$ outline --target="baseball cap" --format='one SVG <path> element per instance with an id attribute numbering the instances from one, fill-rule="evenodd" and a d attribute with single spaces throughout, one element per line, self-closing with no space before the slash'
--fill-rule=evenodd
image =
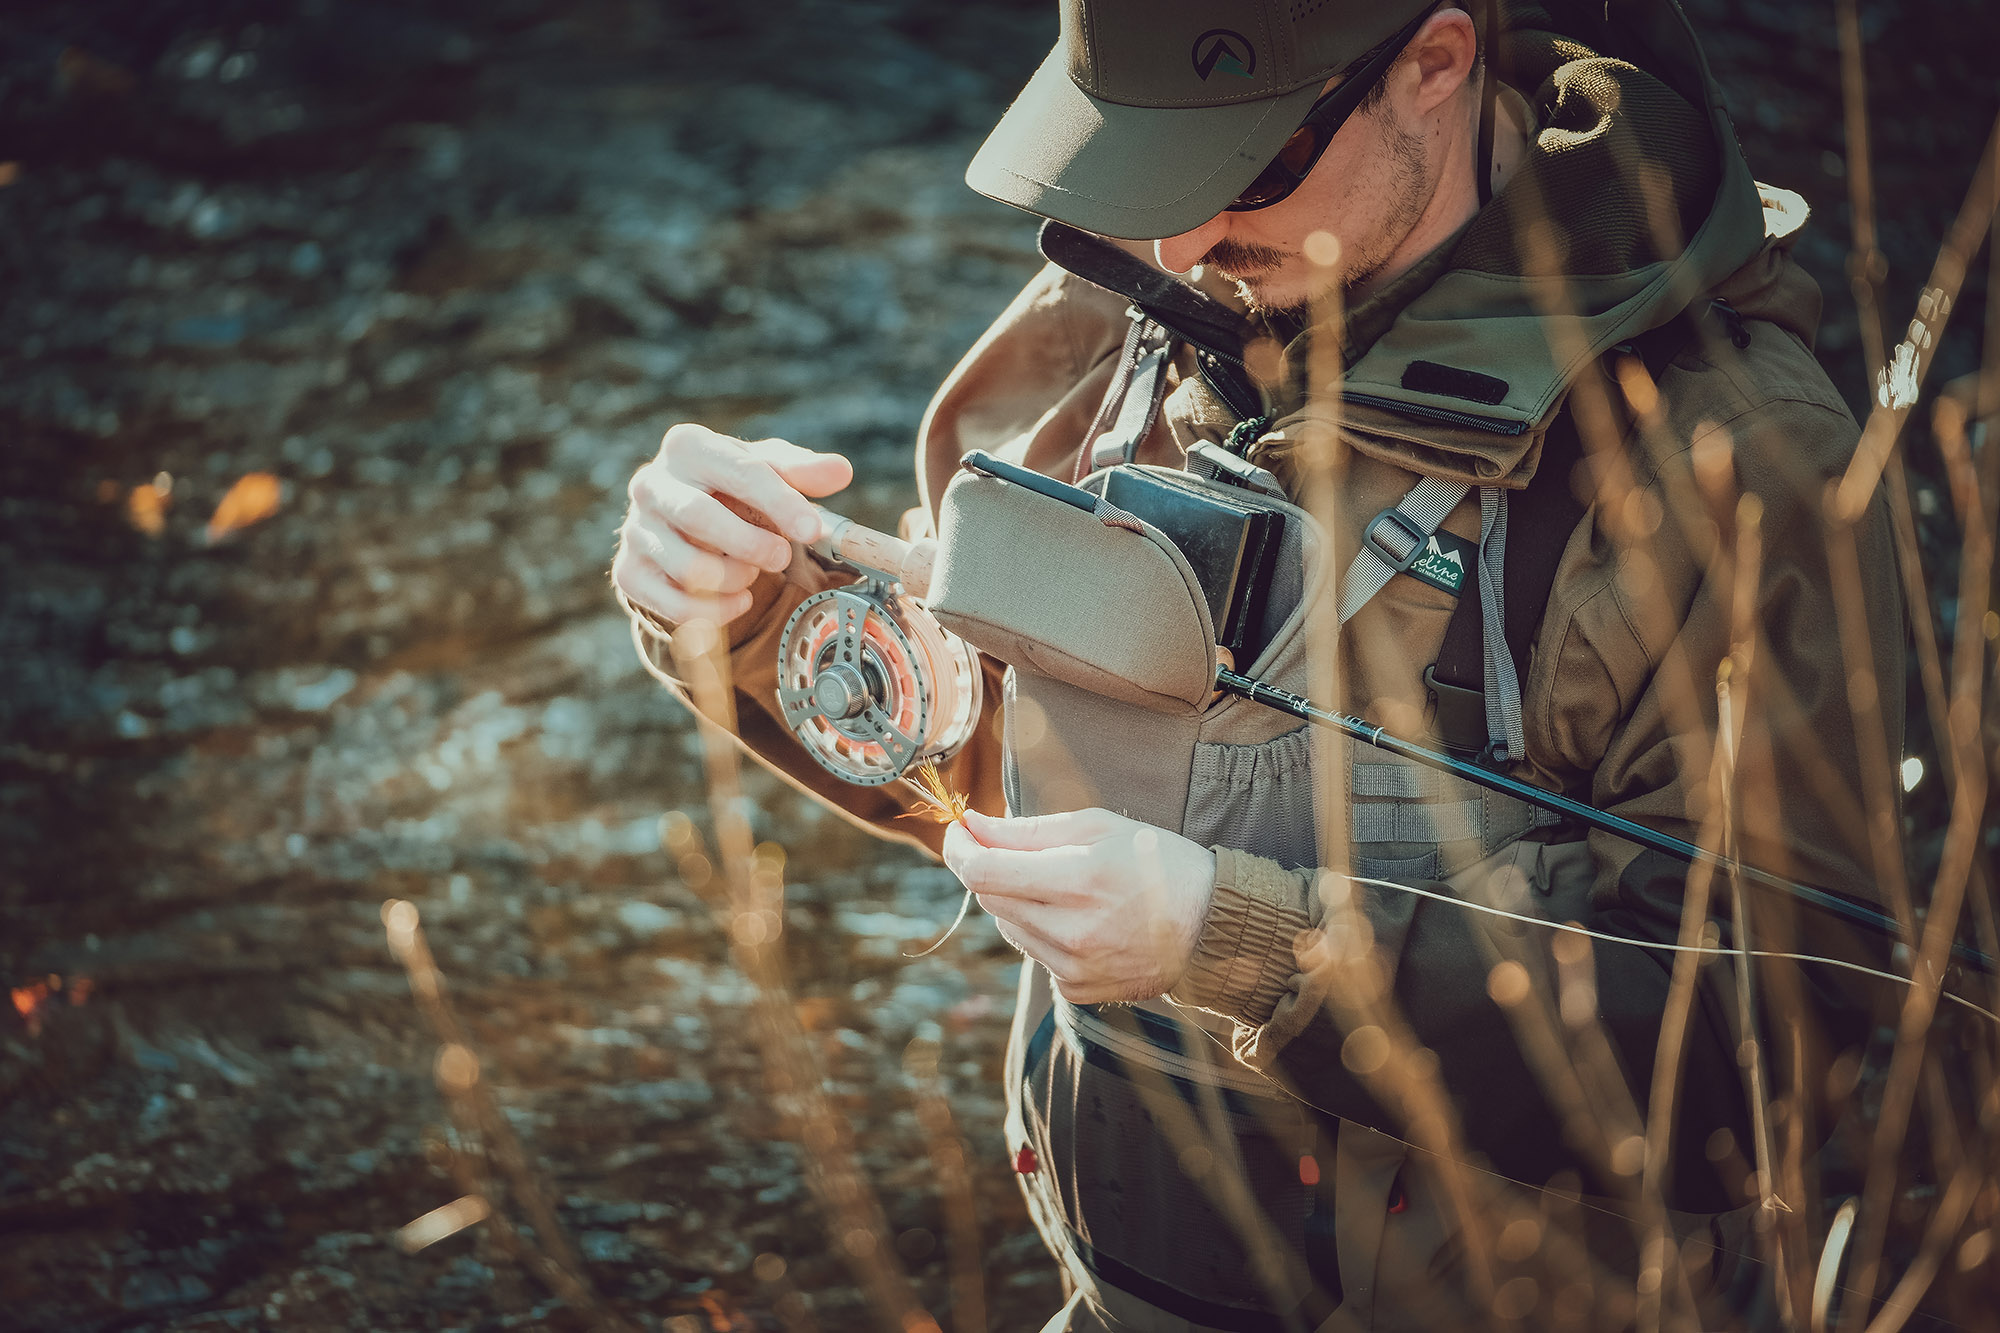
<path id="1" fill-rule="evenodd" d="M 1124 239 L 1154 239 L 1193 229 L 1227 207 L 1281 148 L 1318 97 L 1324 82 L 1393 34 L 1432 0 L 1061 0 L 1061 38 L 981 148 L 966 172 L 967 184 L 984 195 L 1091 232 Z"/>

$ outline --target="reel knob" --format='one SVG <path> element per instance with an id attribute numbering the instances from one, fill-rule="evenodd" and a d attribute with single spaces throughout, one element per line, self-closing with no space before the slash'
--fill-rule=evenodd
<path id="1" fill-rule="evenodd" d="M 813 703 L 822 715 L 830 719 L 847 720 L 860 715 L 870 703 L 869 691 L 860 671 L 847 663 L 833 663 L 822 672 L 812 686 Z"/>

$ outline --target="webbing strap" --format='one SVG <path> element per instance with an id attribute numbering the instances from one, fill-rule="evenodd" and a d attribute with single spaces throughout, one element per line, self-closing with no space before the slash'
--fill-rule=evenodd
<path id="1" fill-rule="evenodd" d="M 1481 488 L 1482 527 L 1479 566 L 1480 599 L 1483 625 L 1484 655 L 1483 679 L 1488 737 L 1494 759 L 1504 762 L 1521 757 L 1525 751 L 1521 695 L 1517 671 L 1505 637 L 1505 608 L 1504 577 L 1507 534 L 1508 500 L 1504 490 Z"/>
<path id="2" fill-rule="evenodd" d="M 1397 574 L 1423 555 L 1427 540 L 1472 489 L 1464 484 L 1443 482 L 1426 476 L 1393 507 L 1378 514 L 1365 529 L 1363 545 L 1350 566 L 1343 585 L 1338 620 L 1344 625 Z"/>
<path id="3" fill-rule="evenodd" d="M 1117 369 L 1108 387 L 1079 458 L 1076 481 L 1098 469 L 1132 461 L 1159 411 L 1166 389 L 1166 372 L 1174 340 L 1172 333 L 1135 308 Z"/>
<path id="4" fill-rule="evenodd" d="M 1481 840 L 1484 830 L 1484 805 L 1481 799 L 1450 802 L 1394 801 L 1354 804 L 1350 810 L 1350 836 L 1356 843 L 1401 843 L 1406 844 L 1443 843 Z"/>
<path id="5" fill-rule="evenodd" d="M 1441 780 L 1434 770 L 1405 762 L 1383 763 L 1356 760 L 1351 767 L 1351 794 L 1357 797 L 1375 797 L 1409 799 L 1423 799 L 1436 796 L 1441 789 Z"/>
<path id="6" fill-rule="evenodd" d="M 1566 408 L 1558 413 L 1543 443 L 1535 475 L 1526 488 L 1506 494 L 1501 556 L 1489 565 L 1482 545 L 1482 597 L 1462 597 L 1450 620 L 1437 658 L 1427 677 L 1436 705 L 1433 733 L 1450 748 L 1473 750 L 1504 738 L 1510 756 L 1519 757 L 1521 744 L 1504 717 L 1499 728 L 1488 725 L 1497 710 L 1487 700 L 1488 661 L 1504 655 L 1517 683 L 1525 678 L 1532 642 L 1538 631 L 1560 559 L 1586 510 L 1571 490 L 1571 475 L 1581 459 L 1582 448 L 1572 416 Z M 1499 595 L 1489 609 L 1484 592 L 1488 568 L 1497 571 Z M 1490 527 L 1487 505 L 1482 496 L 1482 529 Z M 1500 639 L 1491 638 L 1493 626 L 1500 626 Z"/>
<path id="7" fill-rule="evenodd" d="M 1356 875 L 1402 883 L 1442 879 L 1442 857 L 1436 850 L 1415 857 L 1405 858 L 1382 858 L 1356 854 L 1351 862 Z"/>

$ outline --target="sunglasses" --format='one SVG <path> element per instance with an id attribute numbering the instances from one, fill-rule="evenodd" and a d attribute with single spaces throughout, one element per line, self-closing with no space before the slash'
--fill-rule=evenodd
<path id="1" fill-rule="evenodd" d="M 1336 88 L 1314 103 L 1302 122 L 1248 187 L 1227 207 L 1226 211 L 1255 211 L 1282 202 L 1306 179 L 1336 134 L 1393 65 L 1437 6 L 1432 6 L 1417 15 Z"/>

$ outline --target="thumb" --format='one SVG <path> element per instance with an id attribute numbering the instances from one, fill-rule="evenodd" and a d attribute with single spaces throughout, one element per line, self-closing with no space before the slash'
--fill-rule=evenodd
<path id="1" fill-rule="evenodd" d="M 823 498 L 844 489 L 853 480 L 853 466 L 847 458 L 837 453 L 814 451 L 783 440 L 767 439 L 747 443 L 748 451 L 755 457 L 771 466 L 781 478 L 801 493 L 810 497 Z"/>
<path id="2" fill-rule="evenodd" d="M 1094 843 L 1109 835 L 1120 817 L 1102 808 L 1027 817 L 1000 818 L 969 810 L 965 817 L 965 823 L 978 842 L 988 847 L 1016 850 L 1038 850 Z"/>

